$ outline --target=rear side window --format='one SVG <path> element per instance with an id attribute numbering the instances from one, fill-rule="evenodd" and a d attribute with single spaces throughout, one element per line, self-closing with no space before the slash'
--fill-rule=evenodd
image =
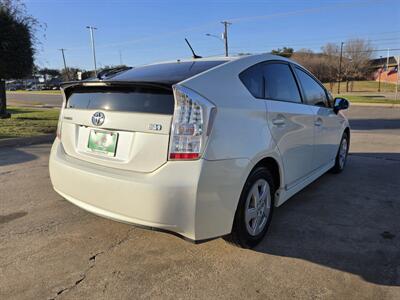
<path id="1" fill-rule="evenodd" d="M 247 69 L 240 74 L 239 77 L 242 82 L 246 87 L 251 94 L 256 98 L 264 98 L 264 92 L 263 71 L 263 65 L 261 64 L 257 64 Z"/>
<path id="2" fill-rule="evenodd" d="M 295 79 L 289 66 L 283 63 L 273 63 L 267 62 L 265 63 L 260 63 L 249 68 L 239 75 L 240 79 L 252 95 L 257 98 L 266 99 L 277 100 L 301 103 L 301 97 Z"/>
<path id="3" fill-rule="evenodd" d="M 296 67 L 295 70 L 300 82 L 304 92 L 305 96 L 305 100 L 307 104 L 318 106 L 326 107 L 328 102 L 327 103 L 327 98 L 325 90 L 321 87 L 321 85 L 305 72 L 300 69 Z"/>
<path id="4" fill-rule="evenodd" d="M 96 87 L 82 87 L 72 91 L 67 100 L 66 108 L 83 109 L 96 109 L 110 111 L 135 112 L 146 113 L 163 114 L 172 115 L 174 108 L 174 100 L 172 92 L 164 89 L 148 88 L 114 88 L 106 87 L 102 88 Z"/>
<path id="5" fill-rule="evenodd" d="M 264 65 L 263 75 L 265 83 L 265 98 L 267 99 L 287 101 L 301 103 L 301 97 L 297 85 L 293 76 L 292 72 L 287 64 L 277 63 L 269 63 Z"/>

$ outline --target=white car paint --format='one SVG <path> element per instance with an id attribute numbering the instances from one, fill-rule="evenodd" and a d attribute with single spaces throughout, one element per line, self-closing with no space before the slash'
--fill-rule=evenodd
<path id="1" fill-rule="evenodd" d="M 55 190 L 69 201 L 93 213 L 115 220 L 171 231 L 195 241 L 204 240 L 230 234 L 239 198 L 245 182 L 251 171 L 262 159 L 271 158 L 278 164 L 280 185 L 275 194 L 275 206 L 279 206 L 296 193 L 333 167 L 343 131 L 350 126 L 342 113 L 335 114 L 331 108 L 325 108 L 304 104 L 254 98 L 239 79 L 239 73 L 256 64 L 271 60 L 292 61 L 279 57 L 265 54 L 238 58 L 228 58 L 227 62 L 178 83 L 177 86 L 192 91 L 215 105 L 216 113 L 202 153 L 200 159 L 187 161 L 168 160 L 172 116 L 140 113 L 105 111 L 106 121 L 101 127 L 120 133 L 120 137 L 115 157 L 104 157 L 88 150 L 87 143 L 92 116 L 97 110 L 90 110 L 64 108 L 60 118 L 61 139 L 57 138 L 53 145 L 50 158 L 50 177 Z M 155 132 L 149 128 L 148 124 L 160 124 L 161 131 Z M 88 82 L 89 86 L 103 84 Z M 64 106 L 67 99 L 64 94 Z"/>

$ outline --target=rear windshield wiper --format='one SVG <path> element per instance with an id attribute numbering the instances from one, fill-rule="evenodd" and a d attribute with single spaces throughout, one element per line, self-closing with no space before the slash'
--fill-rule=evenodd
<path id="1" fill-rule="evenodd" d="M 98 79 L 103 79 L 107 77 L 109 77 L 116 74 L 127 70 L 132 69 L 132 67 L 122 66 L 124 67 L 119 67 L 108 69 L 103 70 L 98 73 L 97 76 Z"/>

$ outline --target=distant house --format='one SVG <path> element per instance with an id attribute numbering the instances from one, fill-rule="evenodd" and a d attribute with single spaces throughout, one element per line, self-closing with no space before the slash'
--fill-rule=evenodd
<path id="1" fill-rule="evenodd" d="M 395 83 L 397 82 L 398 66 L 398 62 L 396 57 L 392 56 L 390 57 L 389 58 L 389 62 L 387 65 L 387 57 L 384 57 L 371 60 L 372 75 L 373 79 L 377 81 L 380 80 L 383 82 L 390 82 Z"/>

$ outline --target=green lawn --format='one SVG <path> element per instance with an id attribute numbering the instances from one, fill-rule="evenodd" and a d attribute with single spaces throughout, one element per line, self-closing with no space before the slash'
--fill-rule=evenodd
<path id="1" fill-rule="evenodd" d="M 0 119 L 0 139 L 20 137 L 28 137 L 52 133 L 55 133 L 57 125 L 59 113 L 59 109 L 40 109 L 16 107 L 8 107 L 7 111 L 11 113 L 11 119 Z"/>
<path id="2" fill-rule="evenodd" d="M 386 98 L 382 96 L 378 95 L 372 95 L 374 94 L 368 95 L 355 95 L 343 94 L 345 95 L 341 95 L 341 96 L 354 103 L 376 103 L 395 104 L 400 104 L 400 99 L 397 100 L 393 99 Z"/>
<path id="3" fill-rule="evenodd" d="M 378 92 L 379 83 L 375 81 L 354 81 L 353 83 L 353 87 L 352 91 L 350 89 L 350 84 L 349 87 L 349 92 L 373 92 L 376 93 Z M 381 92 L 395 92 L 396 86 L 394 83 L 389 83 L 381 82 Z M 340 93 L 346 93 L 346 82 L 342 82 L 341 85 L 340 89 Z M 337 93 L 337 84 L 336 82 L 333 86 L 333 93 Z M 331 87 L 329 83 L 324 83 L 324 85 L 329 91 Z"/>

